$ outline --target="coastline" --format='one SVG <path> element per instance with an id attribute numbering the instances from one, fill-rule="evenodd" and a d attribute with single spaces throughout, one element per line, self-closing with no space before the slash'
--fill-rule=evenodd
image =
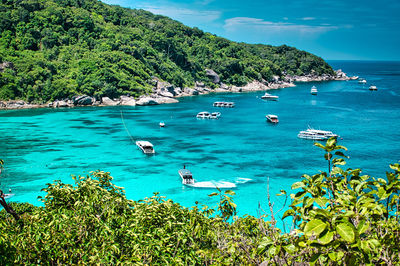
<path id="1" fill-rule="evenodd" d="M 339 69 L 334 73 L 337 75 L 328 75 L 324 74 L 319 76 L 315 75 L 297 76 L 288 75 L 281 79 L 274 77 L 274 81 L 269 83 L 255 80 L 243 86 L 229 86 L 220 82 L 219 87 L 215 88 L 206 87 L 203 82 L 196 82 L 193 88 L 186 87 L 182 89 L 174 86 L 166 82 L 154 79 L 155 85 L 150 93 L 135 98 L 130 96 L 121 96 L 117 99 L 111 99 L 108 97 L 102 97 L 101 101 L 96 101 L 95 98 L 85 95 L 81 95 L 75 96 L 70 99 L 56 100 L 52 102 L 48 102 L 43 104 L 34 104 L 19 100 L 0 101 L 0 110 L 34 109 L 39 108 L 59 108 L 66 107 L 70 108 L 84 106 L 139 106 L 175 103 L 179 102 L 179 98 L 184 97 L 208 94 L 213 93 L 236 93 L 260 91 L 265 91 L 296 86 L 295 82 L 310 82 L 333 81 L 343 81 L 356 79 L 359 77 L 349 77 Z"/>

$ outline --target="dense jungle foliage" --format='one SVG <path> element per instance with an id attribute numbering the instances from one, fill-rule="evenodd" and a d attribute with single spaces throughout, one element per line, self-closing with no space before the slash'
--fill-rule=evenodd
<path id="1" fill-rule="evenodd" d="M 194 86 L 195 81 L 201 81 L 210 86 L 214 86 L 206 76 L 205 69 L 212 69 L 219 74 L 223 83 L 241 86 L 252 80 L 270 81 L 274 75 L 281 76 L 286 73 L 291 74 L 333 74 L 332 68 L 320 58 L 309 53 L 286 46 L 253 45 L 233 42 L 195 28 L 191 28 L 171 19 L 142 10 L 134 10 L 105 4 L 95 0 L 0 0 L 0 62 L 12 62 L 6 67 L 0 67 L 0 99 L 19 99 L 40 103 L 52 100 L 66 98 L 80 93 L 98 97 L 104 96 L 115 97 L 123 94 L 137 96 L 147 92 L 154 86 L 151 80 L 155 77 L 180 87 Z"/>
<path id="2" fill-rule="evenodd" d="M 326 151 L 325 158 L 328 162 L 328 172 L 321 172 L 312 176 L 304 175 L 302 180 L 292 185 L 293 193 L 289 197 L 284 190 L 281 195 L 292 202 L 282 217 L 272 211 L 268 215 L 257 218 L 250 216 L 236 217 L 236 206 L 233 200 L 234 191 L 218 191 L 209 195 L 218 197 L 219 203 L 213 208 L 197 205 L 189 209 L 157 195 L 136 202 L 127 199 L 122 188 L 111 184 L 112 178 L 108 172 L 97 171 L 86 177 L 75 177 L 75 186 L 58 181 L 49 185 L 43 190 L 48 194 L 42 199 L 45 207 L 36 207 L 30 204 L 10 203 L 11 207 L 18 213 L 20 218 L 16 219 L 4 210 L 0 211 L 0 265 L 27 264 L 114 264 L 120 263 L 198 265 L 257 265 L 264 262 L 268 265 L 300 265 L 299 263 L 323 265 L 398 265 L 400 261 L 400 230 L 399 217 L 400 167 L 398 163 L 391 165 L 393 172 L 388 172 L 385 179 L 361 175 L 361 169 L 341 169 L 346 157 L 342 151 L 346 147 L 339 146 L 333 138 L 324 145 L 316 144 Z M 276 227 L 277 218 L 291 218 L 293 229 L 288 232 L 282 231 Z"/>

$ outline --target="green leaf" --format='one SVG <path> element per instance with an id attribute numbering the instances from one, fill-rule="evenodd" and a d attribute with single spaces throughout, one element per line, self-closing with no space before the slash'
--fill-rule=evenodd
<path id="1" fill-rule="evenodd" d="M 289 216 L 293 216 L 295 213 L 296 212 L 292 209 L 287 209 L 289 210 L 285 211 L 282 217 L 282 219 L 284 219 Z"/>
<path id="2" fill-rule="evenodd" d="M 315 199 L 313 198 L 307 198 L 305 201 L 305 206 L 303 207 L 307 207 L 305 208 L 309 207 L 314 203 Z"/>
<path id="3" fill-rule="evenodd" d="M 337 141 L 336 140 L 335 138 L 331 138 L 329 139 L 328 139 L 326 143 L 326 147 L 331 147 L 335 145 Z"/>
<path id="4" fill-rule="evenodd" d="M 262 240 L 257 249 L 257 253 L 260 254 L 264 253 L 266 249 L 274 243 L 269 237 L 263 237 Z"/>
<path id="5" fill-rule="evenodd" d="M 316 198 L 315 201 L 320 207 L 324 208 L 329 201 L 329 200 L 323 197 L 318 197 L 320 198 Z"/>
<path id="6" fill-rule="evenodd" d="M 291 188 L 294 189 L 296 189 L 301 188 L 305 186 L 304 182 L 300 181 L 301 182 L 297 182 L 293 184 L 292 184 Z"/>
<path id="7" fill-rule="evenodd" d="M 325 150 L 325 146 L 320 143 L 316 142 L 315 144 L 314 142 L 314 146 L 316 146 L 320 148 Z"/>
<path id="8" fill-rule="evenodd" d="M 336 165 L 345 165 L 346 163 L 346 161 L 344 159 L 340 158 L 334 158 L 332 161 L 333 164 Z"/>
<path id="9" fill-rule="evenodd" d="M 223 193 L 233 196 L 235 195 L 235 192 L 231 190 L 227 190 Z"/>
<path id="10" fill-rule="evenodd" d="M 355 235 L 356 235 L 354 226 L 348 222 L 346 221 L 347 222 L 343 222 L 337 225 L 336 226 L 336 230 L 339 235 L 346 241 L 350 243 L 353 243 L 355 240 Z"/>
<path id="11" fill-rule="evenodd" d="M 280 251 L 281 247 L 279 246 L 271 246 L 268 251 L 268 254 L 273 257 L 274 256 L 278 255 Z"/>
<path id="12" fill-rule="evenodd" d="M 350 158 L 344 154 L 344 153 L 340 151 L 336 151 L 335 154 L 335 155 L 347 158 Z"/>
<path id="13" fill-rule="evenodd" d="M 339 252 L 333 252 L 328 254 L 329 258 L 334 261 L 338 261 L 342 259 L 344 255 L 345 254 L 341 251 L 337 251 Z"/>
<path id="14" fill-rule="evenodd" d="M 334 235 L 334 232 L 330 231 L 329 231 L 326 233 L 318 239 L 318 243 L 323 244 L 321 245 L 326 245 L 330 243 L 333 239 Z"/>
<path id="15" fill-rule="evenodd" d="M 305 235 L 309 237 L 312 235 L 319 236 L 326 228 L 327 226 L 328 225 L 319 219 L 315 219 L 308 222 L 305 227 L 304 230 Z"/>
<path id="16" fill-rule="evenodd" d="M 357 228 L 357 230 L 359 234 L 363 234 L 365 232 L 369 229 L 369 225 L 365 220 L 361 220 L 358 225 Z"/>
<path id="17" fill-rule="evenodd" d="M 315 265 L 318 261 L 319 258 L 321 254 L 319 253 L 315 254 L 313 254 L 310 259 L 310 265 Z"/>
<path id="18" fill-rule="evenodd" d="M 377 250 L 381 245 L 379 241 L 379 240 L 374 239 L 370 239 L 369 241 L 368 239 L 368 244 L 374 251 L 378 251 Z"/>
<path id="19" fill-rule="evenodd" d="M 365 253 L 369 253 L 371 252 L 371 248 L 369 246 L 367 241 L 361 241 L 361 248 Z"/>
<path id="20" fill-rule="evenodd" d="M 347 151 L 348 149 L 344 146 L 338 145 L 335 147 L 335 151 L 336 150 L 342 149 Z"/>
<path id="21" fill-rule="evenodd" d="M 284 190 L 280 190 L 281 193 L 275 195 L 278 196 L 286 195 L 288 193 Z"/>
<path id="22" fill-rule="evenodd" d="M 294 254 L 296 252 L 296 248 L 295 245 L 291 244 L 284 246 L 283 247 L 287 253 L 292 254 Z"/>

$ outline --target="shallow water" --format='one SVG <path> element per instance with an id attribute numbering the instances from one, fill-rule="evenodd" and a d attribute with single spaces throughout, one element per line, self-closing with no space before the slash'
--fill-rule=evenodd
<path id="1" fill-rule="evenodd" d="M 87 175 L 90 171 L 99 169 L 111 172 L 116 184 L 124 187 L 128 198 L 136 200 L 151 196 L 155 191 L 188 207 L 196 203 L 215 205 L 216 198 L 206 196 L 215 191 L 214 184 L 234 185 L 235 201 L 238 205 L 239 215 L 249 214 L 258 216 L 260 202 L 262 209 L 267 210 L 267 188 L 269 179 L 270 194 L 276 212 L 282 205 L 285 199 L 275 196 L 281 189 L 290 190 L 290 185 L 299 180 L 303 173 L 312 174 L 327 168 L 322 151 L 314 146 L 312 141 L 297 138 L 298 131 L 311 127 L 334 131 L 341 136 L 340 144 L 349 148 L 349 167 L 364 169 L 363 173 L 378 177 L 384 177 L 390 163 L 398 162 L 400 158 L 400 62 L 345 62 L 335 61 L 329 63 L 351 75 L 358 75 L 369 82 L 365 85 L 352 81 L 341 81 L 306 83 L 300 84 L 296 87 L 270 91 L 280 97 L 278 102 L 260 100 L 263 92 L 232 94 L 215 94 L 183 98 L 177 104 L 137 107 L 88 107 L 69 109 L 53 109 L 0 111 L 1 133 L 0 157 L 6 162 L 0 181 L 2 189 L 6 191 L 11 187 L 14 194 L 13 201 L 41 204 L 37 199 L 46 183 L 59 179 L 69 183 L 73 182 L 70 175 Z M 122 122 L 121 111 L 127 128 L 135 141 L 139 139 L 151 141 L 155 145 L 156 156 L 145 156 L 132 142 Z M 200 187 L 183 186 L 177 171 L 184 165 L 191 170 Z M 220 120 L 199 120 L 194 117 L 200 111 L 218 111 L 222 113 Z M 217 108 L 212 106 L 213 101 L 232 101 L 236 103 L 236 108 Z M 265 114 L 275 114 L 279 116 L 280 124 L 274 125 L 266 122 Z M 318 86 L 318 96 L 309 94 L 312 85 Z M 368 90 L 369 85 L 376 85 L 379 91 L 373 92 Z M 159 128 L 159 121 L 165 121 L 166 128 Z"/>

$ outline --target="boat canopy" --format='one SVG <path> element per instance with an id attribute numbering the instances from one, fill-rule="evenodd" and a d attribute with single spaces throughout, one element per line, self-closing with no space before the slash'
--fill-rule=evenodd
<path id="1" fill-rule="evenodd" d="M 148 141 L 137 141 L 137 144 L 144 147 L 153 147 L 153 145 Z"/>
<path id="2" fill-rule="evenodd" d="M 187 169 L 180 169 L 179 171 L 180 175 L 184 178 L 192 178 L 192 173 Z"/>

